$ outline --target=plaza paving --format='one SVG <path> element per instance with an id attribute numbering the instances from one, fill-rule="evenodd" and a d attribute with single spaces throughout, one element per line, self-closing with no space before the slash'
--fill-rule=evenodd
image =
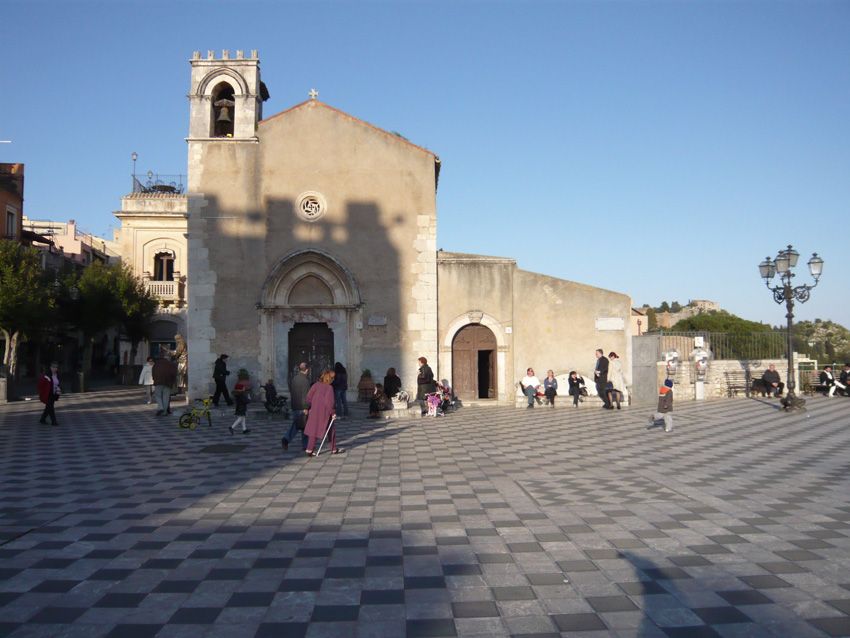
<path id="1" fill-rule="evenodd" d="M 107 636 L 125 638 L 180 636 L 384 636 L 844 636 L 850 629 L 850 399 L 815 397 L 803 414 L 783 415 L 770 400 L 737 399 L 677 404 L 673 433 L 645 429 L 647 410 L 467 408 L 445 418 L 389 422 L 354 417 L 340 424 L 340 440 L 348 454 L 308 459 L 278 446 L 282 425 L 251 414 L 251 434 L 229 436 L 230 412 L 217 416 L 212 429 L 178 430 L 175 418 L 156 420 L 135 389 L 66 397 L 58 404 L 59 428 L 37 425 L 38 404 L 0 405 L 0 636 Z"/>

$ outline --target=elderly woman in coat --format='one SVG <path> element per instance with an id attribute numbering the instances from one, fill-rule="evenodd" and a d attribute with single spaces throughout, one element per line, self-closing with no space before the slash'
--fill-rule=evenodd
<path id="1" fill-rule="evenodd" d="M 425 403 L 427 398 L 427 395 L 436 391 L 436 384 L 434 380 L 434 375 L 432 370 L 428 364 L 427 358 L 423 356 L 418 358 L 419 368 L 417 379 L 417 399 L 420 403 L 422 409 L 422 413 L 425 414 L 427 408 Z"/>
<path id="2" fill-rule="evenodd" d="M 331 384 L 334 378 L 334 371 L 325 369 L 321 374 L 318 381 L 311 387 L 307 394 L 306 401 L 309 408 L 304 434 L 308 437 L 306 456 L 314 456 L 317 442 L 321 441 L 327 431 L 331 417 L 335 415 L 335 401 L 334 390 Z M 334 426 L 328 436 L 332 454 L 342 453 L 343 449 L 338 449 L 336 445 L 336 430 Z"/>

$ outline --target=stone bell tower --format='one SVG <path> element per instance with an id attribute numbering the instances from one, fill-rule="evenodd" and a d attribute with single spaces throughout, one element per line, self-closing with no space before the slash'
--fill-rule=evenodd
<path id="1" fill-rule="evenodd" d="M 210 50 L 204 59 L 198 51 L 194 52 L 191 61 L 191 83 L 189 95 L 190 107 L 189 135 L 187 141 L 189 145 L 188 186 L 190 192 L 199 190 L 205 150 L 210 143 L 256 144 L 258 140 L 256 134 L 258 122 L 262 119 L 262 104 L 268 97 L 268 93 L 260 78 L 259 60 L 256 50 L 252 50 L 248 59 L 240 49 L 235 52 L 235 58 L 231 58 L 230 50 L 222 50 L 220 58 L 216 58 L 214 51 Z"/>

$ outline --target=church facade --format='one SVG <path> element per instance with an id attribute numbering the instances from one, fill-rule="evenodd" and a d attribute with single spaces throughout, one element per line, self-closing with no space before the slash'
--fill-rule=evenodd
<path id="1" fill-rule="evenodd" d="M 441 160 L 433 152 L 312 98 L 264 120 L 262 109 L 267 94 L 256 53 L 215 56 L 212 51 L 203 58 L 196 52 L 191 61 L 188 187 L 188 332 L 190 397 L 206 396 L 210 392 L 212 364 L 219 354 L 228 353 L 230 369 L 246 368 L 260 384 L 271 377 L 283 389 L 300 361 L 309 361 L 315 374 L 339 361 L 348 368 L 351 395 L 364 368 L 379 382 L 389 367 L 397 368 L 405 389 L 415 389 L 418 356 L 426 357 L 437 375 L 453 384 L 462 398 L 513 402 L 518 380 L 529 365 L 561 372 L 569 366 L 589 371 L 596 346 L 628 356 L 630 345 L 630 297 L 520 270 L 513 260 L 437 251 L 437 195 Z"/>

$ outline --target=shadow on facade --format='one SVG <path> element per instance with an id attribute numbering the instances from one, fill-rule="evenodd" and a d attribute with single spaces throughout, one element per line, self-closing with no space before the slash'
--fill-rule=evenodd
<path id="1" fill-rule="evenodd" d="M 288 392 L 289 378 L 302 360 L 311 364 L 313 380 L 323 368 L 332 368 L 337 360 L 348 369 L 350 398 L 354 398 L 362 370 L 370 370 L 374 381 L 380 383 L 389 366 L 415 377 L 415 362 L 402 361 L 403 316 L 401 283 L 403 276 L 398 250 L 390 239 L 386 225 L 405 222 L 382 222 L 378 205 L 363 201 L 347 201 L 341 214 L 329 214 L 309 223 L 297 215 L 293 200 L 268 198 L 262 207 L 244 212 L 233 212 L 221 207 L 216 197 L 206 197 L 207 205 L 189 219 L 189 238 L 204 237 L 210 253 L 207 264 L 192 264 L 215 274 L 210 312 L 192 312 L 193 302 L 203 309 L 203 294 L 191 292 L 200 284 L 206 294 L 204 273 L 190 271 L 190 354 L 190 374 L 209 380 L 208 391 L 212 391 L 212 364 L 219 353 L 228 353 L 232 387 L 237 369 L 248 369 L 255 387 L 273 378 L 280 392 Z M 214 335 L 207 340 L 209 351 L 204 352 L 201 321 L 214 329 Z M 408 222 L 411 242 L 415 241 L 415 222 Z"/>

